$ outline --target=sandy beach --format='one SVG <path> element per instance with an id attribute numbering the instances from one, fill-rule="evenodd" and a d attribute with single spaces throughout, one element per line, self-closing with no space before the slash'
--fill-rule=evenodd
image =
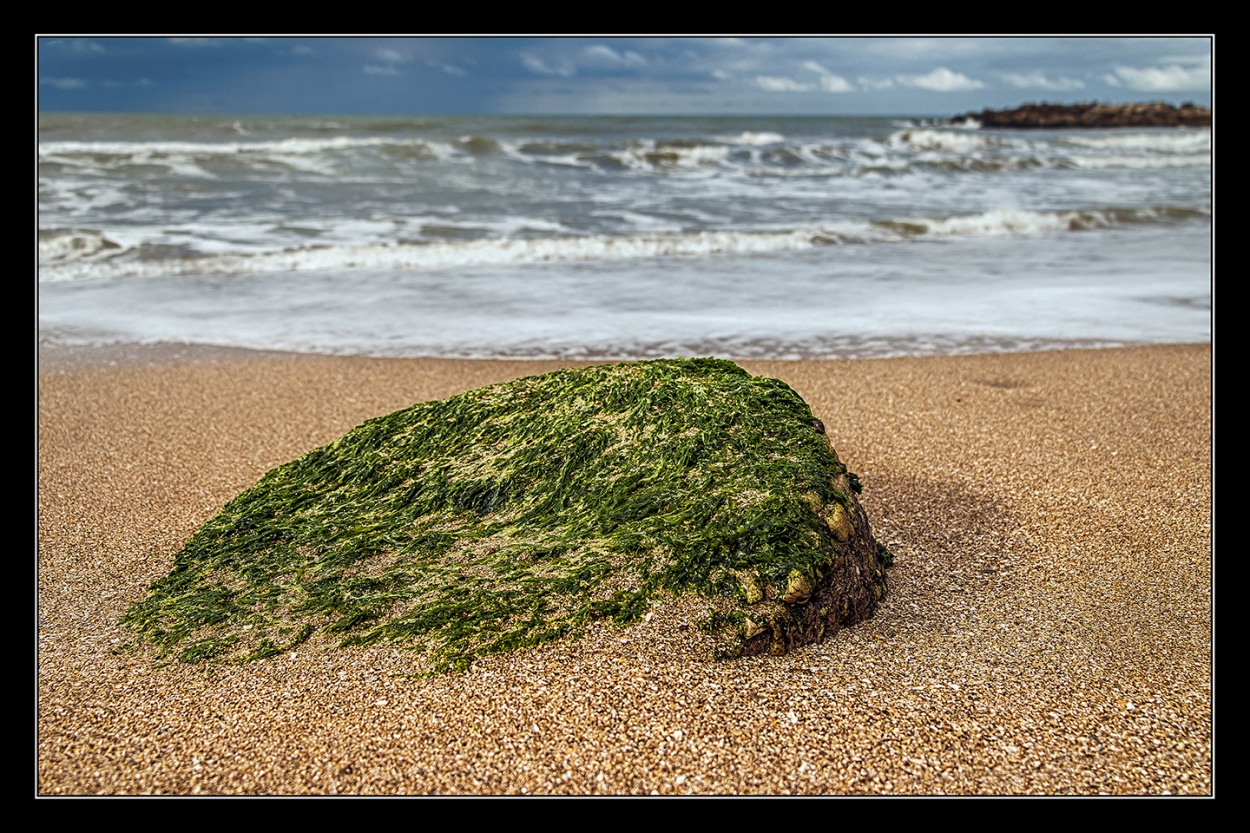
<path id="1" fill-rule="evenodd" d="M 394 648 L 332 649 L 310 642 L 294 653 L 240 666 L 158 665 L 149 654 L 115 651 L 132 636 L 116 623 L 196 529 L 267 470 L 334 439 L 362 421 L 420 401 L 563 366 L 557 362 L 342 358 L 177 348 L 43 349 L 38 374 L 37 794 L 400 794 L 1209 795 L 1213 792 L 1211 348 L 1208 344 L 926 358 L 740 362 L 750 372 L 784 379 L 812 405 L 841 457 L 864 482 L 863 502 L 877 537 L 896 554 L 887 600 L 872 620 L 788 656 L 718 662 L 702 658 L 690 598 L 666 604 L 635 629 L 602 626 L 581 640 L 480 661 L 467 673 L 413 679 L 411 655 Z"/>

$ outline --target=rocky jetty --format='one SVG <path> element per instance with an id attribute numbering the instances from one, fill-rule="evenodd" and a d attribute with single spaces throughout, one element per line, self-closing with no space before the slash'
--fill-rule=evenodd
<path id="1" fill-rule="evenodd" d="M 248 661 L 282 654 L 313 638 L 333 644 L 401 643 L 430 660 L 432 670 L 467 667 L 475 658 L 580 634 L 590 623 L 637 623 L 661 597 L 691 593 L 704 602 L 703 626 L 718 657 L 783 653 L 869 617 L 885 594 L 890 553 L 876 542 L 857 497 L 861 481 L 837 458 L 822 423 L 798 394 L 780 380 L 754 376 L 728 361 L 694 358 L 564 370 L 479 389 L 370 420 L 337 441 L 269 472 L 207 523 L 174 558 L 174 566 L 123 619 L 142 641 L 189 664 L 210 660 Z"/>
<path id="2" fill-rule="evenodd" d="M 1114 105 L 1092 103 L 1067 105 L 1039 103 L 1025 104 L 1015 108 L 1002 110 L 985 109 L 979 113 L 968 113 L 957 117 L 952 121 L 957 124 L 977 123 L 986 128 L 1039 128 L 1044 129 L 1134 127 L 1210 127 L 1212 123 L 1212 109 L 1187 103 L 1179 107 L 1161 102 Z"/>

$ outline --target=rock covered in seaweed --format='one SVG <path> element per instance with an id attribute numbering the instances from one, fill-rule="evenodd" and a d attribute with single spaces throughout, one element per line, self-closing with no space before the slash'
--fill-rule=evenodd
<path id="1" fill-rule="evenodd" d="M 842 464 L 808 405 L 785 382 L 751 375 L 730 361 L 698 359 L 650 361 L 561 371 L 490 386 L 369 420 L 338 440 L 268 473 L 201 528 L 175 557 L 174 566 L 122 619 L 140 638 L 184 661 L 258 659 L 288 650 L 317 633 L 349 645 L 391 640 L 428 654 L 434 669 L 467 667 L 476 657 L 580 634 L 591 621 L 635 622 L 664 595 L 694 593 L 707 601 L 704 629 L 714 635 L 718 657 L 784 652 L 869 617 L 885 594 L 889 553 L 876 542 L 857 496 L 860 481 Z"/>

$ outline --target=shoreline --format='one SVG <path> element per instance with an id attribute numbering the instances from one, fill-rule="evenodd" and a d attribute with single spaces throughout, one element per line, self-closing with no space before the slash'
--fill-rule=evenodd
<path id="1" fill-rule="evenodd" d="M 448 356 L 426 355 L 402 356 L 377 356 L 354 353 L 335 354 L 194 343 L 162 342 L 118 342 L 100 345 L 38 344 L 37 349 L 37 371 L 83 370 L 125 366 L 150 366 L 275 359 L 358 359 L 370 361 L 396 361 L 537 363 L 565 366 L 579 366 L 644 360 L 661 356 L 641 358 L 536 358 L 524 356 Z M 1014 355 L 1076 351 L 1094 351 L 1162 347 L 1211 347 L 1210 341 L 1130 344 L 1092 345 L 1082 342 L 1038 349 L 1006 350 L 990 350 L 964 353 L 887 356 L 835 356 L 788 358 L 736 358 L 716 355 L 738 363 L 783 363 L 938 359 L 990 355 Z"/>
<path id="2" fill-rule="evenodd" d="M 102 345 L 39 344 L 38 349 L 38 362 L 40 370 L 49 371 L 99 369 L 108 367 L 169 365 L 274 359 L 313 358 L 371 358 L 366 356 L 351 356 L 204 344 L 188 344 L 171 342 L 140 343 L 136 342 L 120 342 Z"/>
<path id="3" fill-rule="evenodd" d="M 155 666 L 146 655 L 111 652 L 127 635 L 115 623 L 195 529 L 262 473 L 340 435 L 364 419 L 483 384 L 586 362 L 338 357 L 175 345 L 39 349 L 38 794 L 998 794 L 1200 794 L 1212 793 L 1211 345 L 1196 344 L 890 359 L 738 361 L 748 371 L 787 380 L 824 420 L 838 454 L 864 480 L 864 504 L 874 531 L 898 558 L 884 605 L 873 619 L 792 655 L 707 663 L 679 625 L 693 599 L 666 604 L 648 623 L 623 631 L 603 626 L 580 641 L 484 660 L 467 673 L 419 680 L 403 676 L 413 660 L 400 649 L 302 649 L 286 657 L 230 667 Z"/>

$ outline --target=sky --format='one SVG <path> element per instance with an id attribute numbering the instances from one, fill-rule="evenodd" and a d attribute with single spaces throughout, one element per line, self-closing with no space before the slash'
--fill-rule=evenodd
<path id="1" fill-rule="evenodd" d="M 228 37 L 132 38 L 39 36 L 36 40 L 39 111 L 272 114 L 571 115 L 892 115 L 947 116 L 1032 102 L 1212 102 L 1212 37 L 1073 38 L 1001 38 L 471 37 L 409 38 L 387 37 Z"/>

